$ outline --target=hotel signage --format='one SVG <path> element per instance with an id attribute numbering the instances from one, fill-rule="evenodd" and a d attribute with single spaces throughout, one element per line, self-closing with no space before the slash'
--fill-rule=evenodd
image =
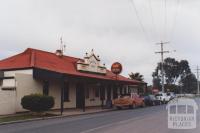
<path id="1" fill-rule="evenodd" d="M 116 62 L 112 64 L 111 69 L 112 72 L 117 75 L 118 73 L 119 75 L 122 71 L 122 65 L 118 62 Z"/>

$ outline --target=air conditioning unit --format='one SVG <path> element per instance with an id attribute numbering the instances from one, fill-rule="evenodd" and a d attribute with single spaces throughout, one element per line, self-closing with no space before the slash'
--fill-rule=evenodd
<path id="1" fill-rule="evenodd" d="M 16 83 L 15 78 L 5 79 L 6 78 L 2 79 L 1 84 L 1 90 L 5 91 L 9 91 L 16 90 Z"/>

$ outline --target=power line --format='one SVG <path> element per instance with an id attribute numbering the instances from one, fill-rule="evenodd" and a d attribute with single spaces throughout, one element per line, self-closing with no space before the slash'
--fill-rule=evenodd
<path id="1" fill-rule="evenodd" d="M 164 23 L 165 19 L 165 16 L 163 12 L 165 12 L 164 9 L 166 9 L 162 7 L 164 7 L 164 3 L 163 0 L 160 0 L 159 2 L 160 12 L 159 10 L 160 13 L 158 17 L 160 17 L 159 22 L 160 22 L 159 33 L 160 40 L 163 40 L 164 38 L 164 29 L 165 25 L 164 27 L 165 21 Z"/>
<path id="2" fill-rule="evenodd" d="M 135 4 L 134 0 L 130 0 L 131 4 L 133 7 L 137 18 L 141 28 L 146 40 L 148 41 L 148 36 L 145 29 L 143 24 L 139 16 L 139 14 Z"/>
<path id="3" fill-rule="evenodd" d="M 164 70 L 163 66 L 164 62 L 164 55 L 165 53 L 169 53 L 169 51 L 164 51 L 164 49 L 163 45 L 168 43 L 170 42 L 163 42 L 161 41 L 160 43 L 156 43 L 156 44 L 161 46 L 161 50 L 157 52 L 154 53 L 159 54 L 161 54 L 161 71 L 162 81 L 161 79 L 162 83 L 162 92 L 164 92 Z"/>
<path id="4" fill-rule="evenodd" d="M 181 5 L 180 0 L 177 0 L 177 4 L 175 13 L 174 20 L 172 25 L 171 34 L 170 40 L 172 41 L 173 39 L 174 34 L 177 21 L 177 19 L 178 13 L 181 7 Z"/>
<path id="5" fill-rule="evenodd" d="M 151 0 L 149 0 L 149 5 L 151 18 L 152 23 L 154 31 L 155 31 L 155 36 L 157 39 L 157 35 L 158 36 L 156 27 L 154 18 L 153 13 L 152 4 Z"/>
<path id="6" fill-rule="evenodd" d="M 166 0 L 164 0 L 164 29 L 163 38 L 164 40 L 166 36 L 166 32 L 167 26 L 166 28 L 167 22 L 167 4 Z"/>

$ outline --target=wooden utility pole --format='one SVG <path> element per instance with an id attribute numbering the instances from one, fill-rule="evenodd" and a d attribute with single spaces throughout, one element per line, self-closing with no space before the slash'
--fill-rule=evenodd
<path id="1" fill-rule="evenodd" d="M 169 53 L 169 51 L 164 51 L 164 49 L 163 45 L 168 43 L 170 42 L 163 42 L 161 41 L 160 43 L 156 43 L 156 44 L 161 46 L 161 51 L 155 52 L 157 54 L 161 54 L 161 69 L 162 81 L 161 79 L 162 83 L 162 92 L 164 92 L 164 70 L 163 66 L 164 62 L 164 55 L 165 53 Z"/>

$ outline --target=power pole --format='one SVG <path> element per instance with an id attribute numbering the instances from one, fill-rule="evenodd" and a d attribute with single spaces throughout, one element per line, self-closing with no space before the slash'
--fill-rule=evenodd
<path id="1" fill-rule="evenodd" d="M 197 69 L 195 69 L 197 74 L 197 94 L 199 95 L 200 94 L 199 85 L 199 72 L 200 70 L 198 66 L 197 65 Z"/>
<path id="2" fill-rule="evenodd" d="M 170 42 L 163 42 L 161 41 L 160 43 L 156 43 L 156 44 L 161 46 L 161 51 L 155 52 L 157 54 L 161 54 L 161 69 L 162 81 L 161 79 L 162 83 L 162 92 L 164 92 L 164 70 L 163 66 L 164 62 L 164 55 L 165 53 L 169 53 L 169 51 L 164 51 L 163 45 L 168 43 Z"/>

